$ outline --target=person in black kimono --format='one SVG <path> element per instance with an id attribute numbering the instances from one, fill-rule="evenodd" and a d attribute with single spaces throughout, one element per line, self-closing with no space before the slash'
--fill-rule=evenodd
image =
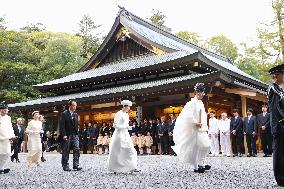
<path id="1" fill-rule="evenodd" d="M 267 110 L 268 106 L 265 104 L 263 105 L 262 106 L 262 113 L 258 114 L 257 117 L 257 127 L 258 127 L 260 131 L 260 135 L 262 147 L 263 149 L 264 157 L 270 157 L 268 156 L 272 155 L 272 139 L 271 135 L 270 118 L 270 113 L 267 112 Z"/>
<path id="2" fill-rule="evenodd" d="M 148 120 L 146 119 L 144 119 L 143 123 L 139 125 L 141 126 L 138 127 L 138 132 L 145 136 L 146 136 L 146 135 L 149 130 Z"/>
<path id="3" fill-rule="evenodd" d="M 157 136 L 158 130 L 157 125 L 155 121 L 155 120 L 150 119 L 149 122 L 149 127 L 150 131 L 149 131 L 153 140 L 152 149 L 153 150 L 151 150 L 153 154 L 157 154 L 158 145 L 157 140 Z"/>
<path id="4" fill-rule="evenodd" d="M 83 153 L 83 154 L 87 154 L 89 141 L 90 138 L 89 129 L 86 123 L 84 127 L 84 128 L 81 132 L 82 143 Z"/>
<path id="5" fill-rule="evenodd" d="M 247 117 L 244 118 L 244 134 L 246 137 L 247 146 L 248 150 L 248 157 L 256 157 L 257 152 L 256 148 L 257 132 L 257 127 L 256 118 L 257 117 L 253 116 L 253 110 L 250 108 L 248 108 L 247 113 Z"/>
<path id="6" fill-rule="evenodd" d="M 234 109 L 232 113 L 233 113 L 233 117 L 231 118 L 230 127 L 231 134 L 232 138 L 233 154 L 233 157 L 237 156 L 242 157 L 243 151 L 244 142 L 243 129 L 243 121 L 241 117 L 240 117 L 238 113 L 238 109 Z"/>
<path id="7" fill-rule="evenodd" d="M 169 144 L 169 126 L 167 122 L 166 121 L 166 117 L 164 116 L 161 117 L 161 122 L 158 127 L 159 128 L 158 132 L 159 138 L 160 136 L 161 145 L 162 155 L 168 155 L 169 153 L 169 146 L 168 148 Z"/>
<path id="8" fill-rule="evenodd" d="M 276 181 L 278 185 L 284 187 L 284 92 L 281 86 L 284 82 L 284 64 L 282 64 L 277 66 L 270 69 L 269 72 L 272 76 L 273 83 L 269 86 L 268 91 L 268 100 L 270 112 L 270 119 L 271 131 L 273 138 L 273 164 L 274 176 Z"/>
<path id="9" fill-rule="evenodd" d="M 12 147 L 12 151 L 14 151 L 13 156 L 12 154 L 11 159 L 12 163 L 15 159 L 18 164 L 20 162 L 18 157 L 18 153 L 20 153 L 21 149 L 21 145 L 23 141 L 25 132 L 25 130 L 23 126 L 23 120 L 22 118 L 18 118 L 16 123 L 17 124 L 13 126 L 14 133 L 16 137 L 13 141 Z"/>

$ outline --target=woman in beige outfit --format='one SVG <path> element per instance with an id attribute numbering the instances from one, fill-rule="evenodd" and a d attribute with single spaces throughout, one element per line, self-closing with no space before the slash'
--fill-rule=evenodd
<path id="1" fill-rule="evenodd" d="M 32 114 L 33 116 L 33 120 L 31 120 L 28 124 L 27 129 L 26 127 L 26 132 L 28 136 L 28 141 L 27 145 L 28 151 L 27 159 L 28 167 L 30 167 L 34 164 L 38 166 L 40 166 L 40 159 L 42 151 L 42 147 L 40 133 L 41 135 L 42 129 L 42 123 L 39 119 L 39 113 L 38 111 L 34 111 Z"/>

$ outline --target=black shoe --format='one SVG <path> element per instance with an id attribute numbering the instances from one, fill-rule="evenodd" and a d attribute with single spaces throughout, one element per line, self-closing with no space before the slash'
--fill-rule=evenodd
<path id="1" fill-rule="evenodd" d="M 204 173 L 205 171 L 205 169 L 200 167 L 198 169 L 194 169 L 194 172 L 199 173 Z"/>
<path id="2" fill-rule="evenodd" d="M 251 157 L 253 155 L 249 154 L 248 153 L 247 157 Z"/>
<path id="3" fill-rule="evenodd" d="M 47 160 L 43 157 L 41 157 L 41 161 L 44 162 Z"/>
<path id="4" fill-rule="evenodd" d="M 17 161 L 15 162 L 20 163 L 20 160 L 18 159 L 15 160 Z"/>
<path id="5" fill-rule="evenodd" d="M 237 157 L 238 155 L 237 154 L 233 154 L 233 157 Z"/>
<path id="6" fill-rule="evenodd" d="M 206 165 L 204 166 L 198 166 L 198 167 L 203 169 L 206 170 L 210 170 L 211 168 L 211 166 L 210 165 Z"/>
<path id="7" fill-rule="evenodd" d="M 80 167 L 73 167 L 73 170 L 78 171 L 82 170 L 82 168 Z"/>
<path id="8" fill-rule="evenodd" d="M 240 154 L 239 153 L 239 157 L 242 157 L 244 155 Z"/>
<path id="9" fill-rule="evenodd" d="M 9 173 L 10 171 L 10 169 L 4 169 L 3 172 L 5 174 Z"/>
<path id="10" fill-rule="evenodd" d="M 68 167 L 63 167 L 63 170 L 66 171 L 70 172 L 72 170 Z"/>
<path id="11" fill-rule="evenodd" d="M 14 162 L 14 157 L 11 157 L 11 161 Z"/>

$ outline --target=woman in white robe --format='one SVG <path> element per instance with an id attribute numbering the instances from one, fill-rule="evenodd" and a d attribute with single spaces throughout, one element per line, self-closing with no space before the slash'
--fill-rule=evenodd
<path id="1" fill-rule="evenodd" d="M 4 167 L 9 158 L 11 154 L 11 141 L 9 141 L 15 137 L 13 128 L 12 126 L 11 117 L 7 115 L 8 113 L 8 108 L 6 104 L 1 103 L 0 106 L 0 174 L 3 173 L 7 173 L 11 170 Z"/>
<path id="2" fill-rule="evenodd" d="M 129 123 L 129 118 L 128 111 L 130 110 L 130 106 L 132 106 L 132 102 L 127 100 L 123 100 L 121 103 L 123 106 L 122 110 L 119 111 L 115 114 L 114 123 L 115 130 L 109 144 L 109 154 L 107 162 L 107 167 L 110 172 L 118 173 L 121 172 L 136 172 L 137 170 L 137 153 L 135 149 L 128 131 Z"/>
<path id="3" fill-rule="evenodd" d="M 40 135 L 42 131 L 42 123 L 39 119 L 39 113 L 40 112 L 36 111 L 32 113 L 33 117 L 33 121 L 32 119 L 28 124 L 27 129 L 26 127 L 26 132 L 28 136 L 28 141 L 27 145 L 28 151 L 27 159 L 28 167 L 30 167 L 34 164 L 40 166 L 40 160 L 42 152 L 42 148 L 41 139 Z"/>
<path id="4" fill-rule="evenodd" d="M 180 161 L 186 163 L 190 163 L 194 168 L 194 172 L 202 173 L 206 170 L 208 170 L 212 167 L 208 165 L 204 166 L 203 161 L 209 152 L 210 148 L 210 141 L 207 133 L 208 129 L 207 122 L 207 114 L 206 114 L 203 102 L 200 100 L 203 98 L 205 89 L 204 84 L 197 83 L 195 87 L 195 97 L 190 100 L 185 106 L 180 114 L 176 120 L 175 127 L 173 131 L 173 139 L 176 146 L 172 146 Z"/>

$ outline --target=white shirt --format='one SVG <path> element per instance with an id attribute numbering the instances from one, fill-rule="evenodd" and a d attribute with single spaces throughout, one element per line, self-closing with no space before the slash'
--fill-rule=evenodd
<path id="1" fill-rule="evenodd" d="M 218 120 L 214 117 L 215 118 L 210 118 L 209 121 L 209 129 L 208 133 L 211 134 L 218 134 L 219 131 L 218 126 Z"/>
<path id="2" fill-rule="evenodd" d="M 263 116 L 264 118 L 267 112 L 263 112 Z"/>
<path id="3" fill-rule="evenodd" d="M 221 135 L 223 133 L 229 134 L 230 132 L 230 119 L 226 118 L 225 120 L 222 119 L 218 121 L 218 127 L 220 131 Z"/>

